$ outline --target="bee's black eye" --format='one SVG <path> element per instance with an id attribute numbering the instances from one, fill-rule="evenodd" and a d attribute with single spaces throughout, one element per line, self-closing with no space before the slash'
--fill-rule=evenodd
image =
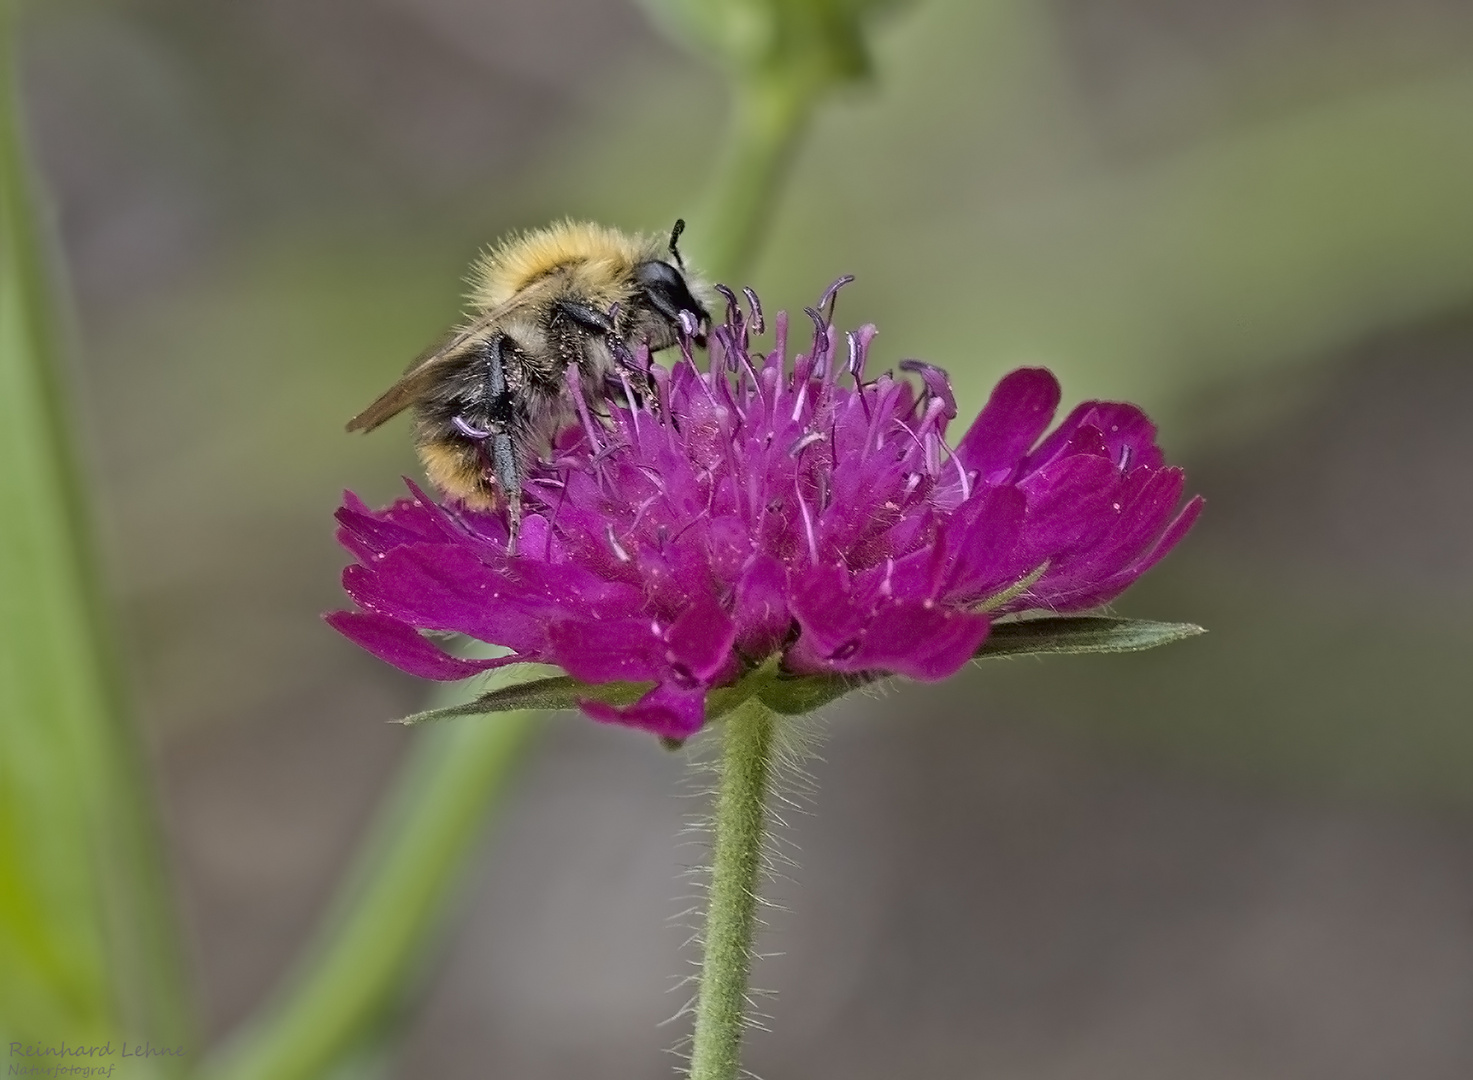
<path id="1" fill-rule="evenodd" d="M 692 312 L 703 322 L 709 319 L 707 311 L 691 293 L 683 275 L 671 264 L 657 259 L 638 264 L 634 269 L 634 276 L 648 304 L 671 322 L 676 322 L 682 310 Z"/>

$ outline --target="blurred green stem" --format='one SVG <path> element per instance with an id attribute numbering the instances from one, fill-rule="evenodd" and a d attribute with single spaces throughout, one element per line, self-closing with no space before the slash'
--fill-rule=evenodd
<path id="1" fill-rule="evenodd" d="M 771 74 L 738 79 L 734 85 L 732 111 L 722 157 L 708 198 L 706 220 L 711 223 L 711 233 L 702 250 L 704 268 L 717 280 L 736 284 L 750 269 L 772 215 L 777 196 L 820 92 L 806 80 Z"/>
<path id="2" fill-rule="evenodd" d="M 141 748 L 124 692 L 111 609 L 93 542 L 93 522 L 77 443 L 90 427 L 70 397 L 64 376 L 59 277 L 39 208 L 42 204 L 28 165 L 13 55 L 11 6 L 0 0 L 0 380 L 0 654 L 0 971 L 0 1018 L 9 1033 L 39 1038 L 130 1037 L 187 1047 L 190 1029 L 181 955 Z"/>
<path id="3" fill-rule="evenodd" d="M 393 792 L 382 806 L 354 866 L 343 881 L 318 934 L 294 977 L 253 1024 L 237 1036 L 201 1072 L 209 1080 L 305 1080 L 318 1076 L 373 1037 L 398 1008 L 416 976 L 425 950 L 441 925 L 445 906 L 477 841 L 491 805 L 501 798 L 539 714 L 521 712 L 433 725 L 418 730 Z"/>
<path id="4" fill-rule="evenodd" d="M 720 725 L 722 744 L 719 785 L 715 803 L 712 867 L 703 940 L 703 952 L 689 1080 L 735 1080 L 740 1070 L 740 1041 L 746 1021 L 748 984 L 756 926 L 757 890 L 766 830 L 766 798 L 771 775 L 776 715 L 754 696 L 728 716 Z"/>

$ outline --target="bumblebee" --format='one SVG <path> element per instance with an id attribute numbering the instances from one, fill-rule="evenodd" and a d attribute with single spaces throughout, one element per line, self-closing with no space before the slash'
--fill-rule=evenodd
<path id="1" fill-rule="evenodd" d="M 696 294 L 705 289 L 686 269 L 677 246 L 685 222 L 677 221 L 667 242 L 590 223 L 566 221 L 510 238 L 479 260 L 471 270 L 470 319 L 418 357 L 394 385 L 347 424 L 348 431 L 372 430 L 411 405 L 415 410 L 414 443 L 428 478 L 444 494 L 474 509 L 491 509 L 503 498 L 508 510 L 510 552 L 514 553 L 520 525 L 522 483 L 533 458 L 575 414 L 567 369 L 574 366 L 586 400 L 603 401 L 635 347 L 646 343 L 652 352 L 678 343 L 683 316 L 701 344 L 711 318 Z"/>

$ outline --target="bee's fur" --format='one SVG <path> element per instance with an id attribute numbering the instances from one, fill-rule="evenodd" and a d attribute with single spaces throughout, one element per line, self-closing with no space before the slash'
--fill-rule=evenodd
<path id="1" fill-rule="evenodd" d="M 350 430 L 371 429 L 409 405 L 415 407 L 415 444 L 429 479 L 440 491 L 474 509 L 488 509 L 507 499 L 513 551 L 520 519 L 521 483 L 533 456 L 575 414 L 565 378 L 568 367 L 576 367 L 585 399 L 593 403 L 606 396 L 608 379 L 617 376 L 616 344 L 631 350 L 644 343 L 655 351 L 678 341 L 681 312 L 689 312 L 703 331 L 710 318 L 698 295 L 706 290 L 684 268 L 675 246 L 682 222 L 667 242 L 590 223 L 566 221 L 509 238 L 478 260 L 472 271 L 468 322 L 411 365 L 404 377 L 348 425 Z"/>

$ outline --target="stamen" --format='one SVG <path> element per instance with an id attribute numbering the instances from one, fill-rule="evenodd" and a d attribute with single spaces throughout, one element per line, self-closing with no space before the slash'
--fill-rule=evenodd
<path id="1" fill-rule="evenodd" d="M 669 396 L 669 372 L 662 365 L 654 364 L 652 358 L 649 358 L 649 365 L 644 372 L 654 381 L 656 395 L 660 416 L 669 419 L 669 428 L 674 428 L 674 415 L 671 410 Z"/>
<path id="2" fill-rule="evenodd" d="M 871 413 L 868 401 L 868 387 L 861 385 L 856 391 L 861 408 L 865 415 L 866 421 L 872 423 L 874 418 Z"/>
<path id="3" fill-rule="evenodd" d="M 939 433 L 940 427 L 937 422 L 944 413 L 947 407 L 946 401 L 933 397 L 928 401 L 923 414 L 918 424 L 918 428 L 929 433 Z"/>
<path id="4" fill-rule="evenodd" d="M 766 328 L 764 316 L 759 297 L 750 286 L 744 286 L 742 292 L 748 301 L 751 311 L 751 319 L 753 332 L 758 335 L 765 333 Z"/>
<path id="5" fill-rule="evenodd" d="M 553 535 L 558 518 L 568 495 L 566 483 L 561 483 L 562 490 L 552 515 L 548 522 L 546 532 L 546 544 L 544 552 L 544 558 L 550 561 L 551 557 Z"/>
<path id="6" fill-rule="evenodd" d="M 898 365 L 902 371 L 919 374 L 928 394 L 945 403 L 947 420 L 955 418 L 957 414 L 956 404 L 947 373 L 939 368 L 916 359 L 902 359 Z"/>
<path id="7" fill-rule="evenodd" d="M 699 370 L 696 366 L 693 355 L 694 337 L 699 328 L 699 321 L 693 313 L 683 310 L 678 313 L 680 332 L 677 336 L 682 359 L 689 365 L 692 371 L 699 377 Z"/>
<path id="8" fill-rule="evenodd" d="M 878 331 L 873 323 L 863 325 L 856 331 L 850 332 L 851 342 L 851 352 L 850 373 L 858 389 L 864 387 L 863 378 L 869 348 Z"/>
<path id="9" fill-rule="evenodd" d="M 832 323 L 837 296 L 840 289 L 855 280 L 853 275 L 843 275 L 837 279 L 830 285 L 821 298 L 818 305 L 819 310 L 827 309 L 825 317 L 827 322 Z"/>
<path id="10" fill-rule="evenodd" d="M 1122 473 L 1127 472 L 1132 458 L 1132 448 L 1129 446 L 1122 446 L 1121 459 L 1119 468 Z"/>
<path id="11" fill-rule="evenodd" d="M 817 442 L 826 440 L 827 436 L 824 432 L 815 430 L 801 437 L 790 446 L 788 452 L 790 456 L 797 457 L 807 447 Z"/>
<path id="12" fill-rule="evenodd" d="M 714 325 L 708 335 L 708 370 L 714 377 L 718 372 L 724 374 L 728 368 L 736 370 L 733 356 L 736 351 L 734 344 L 735 340 L 731 327 L 726 324 Z"/>
<path id="13" fill-rule="evenodd" d="M 950 461 L 956 468 L 961 488 L 962 503 L 969 500 L 971 492 L 971 485 L 967 471 L 954 452 L 942 438 L 941 445 L 946 452 Z"/>
<path id="14" fill-rule="evenodd" d="M 467 438 L 478 441 L 483 441 L 491 438 L 492 432 L 483 431 L 472 426 L 463 419 L 459 414 L 452 418 L 452 424 Z"/>
<path id="15" fill-rule="evenodd" d="M 635 467 L 650 480 L 663 495 L 667 492 L 665 481 L 660 472 L 652 466 L 642 463 L 638 463 Z"/>
<path id="16" fill-rule="evenodd" d="M 805 379 L 799 387 L 790 419 L 796 423 L 799 419 L 803 411 L 806 400 L 808 389 L 808 383 Z"/>
<path id="17" fill-rule="evenodd" d="M 746 349 L 742 348 L 736 354 L 742 365 L 742 369 L 736 369 L 739 378 L 739 382 L 745 392 L 748 388 L 748 378 L 750 378 L 750 390 L 761 399 L 762 395 L 761 381 L 757 371 L 751 361 Z"/>
<path id="18" fill-rule="evenodd" d="M 620 562 L 628 563 L 633 560 L 627 551 L 619 542 L 615 535 L 613 527 L 611 523 L 606 523 L 606 537 L 616 557 Z"/>
<path id="19" fill-rule="evenodd" d="M 718 284 L 713 288 L 727 300 L 727 323 L 739 332 L 742 326 L 743 318 L 736 295 L 729 287 L 723 284 Z"/>
<path id="20" fill-rule="evenodd" d="M 565 371 L 565 382 L 574 399 L 576 412 L 579 418 L 586 436 L 595 455 L 601 452 L 602 447 L 595 432 L 594 427 L 583 393 L 579 369 L 574 365 L 569 365 Z"/>
<path id="21" fill-rule="evenodd" d="M 891 426 L 899 429 L 905 433 L 912 441 L 923 456 L 927 453 L 926 445 L 921 438 L 909 425 L 896 417 L 892 422 Z"/>
<path id="22" fill-rule="evenodd" d="M 630 449 L 628 444 L 621 442 L 611 442 L 610 444 L 600 449 L 589 458 L 590 463 L 595 466 L 599 466 L 619 452 Z"/>
<path id="23" fill-rule="evenodd" d="M 808 545 L 812 562 L 816 565 L 819 559 L 812 518 L 802 494 L 801 489 L 800 479 L 795 476 L 795 493 L 803 520 Z"/>
<path id="24" fill-rule="evenodd" d="M 642 501 L 638 506 L 635 514 L 626 531 L 628 535 L 633 535 L 637 530 L 645 514 L 654 504 L 660 500 L 661 496 L 657 494 Z"/>
<path id="25" fill-rule="evenodd" d="M 639 416 L 640 405 L 624 370 L 621 368 L 618 373 L 628 406 L 630 419 L 630 426 L 633 431 L 636 445 L 640 444 Z"/>
<path id="26" fill-rule="evenodd" d="M 811 307 L 805 307 L 804 311 L 813 323 L 815 328 L 814 338 L 809 355 L 809 372 L 814 377 L 823 378 L 828 366 L 828 332 L 829 326 L 817 310 Z"/>
<path id="27" fill-rule="evenodd" d="M 641 349 L 645 356 L 645 363 L 641 364 L 637 355 L 631 351 L 623 342 L 616 338 L 610 342 L 611 353 L 617 365 L 623 368 L 643 374 L 647 373 L 650 360 L 647 350 Z"/>

